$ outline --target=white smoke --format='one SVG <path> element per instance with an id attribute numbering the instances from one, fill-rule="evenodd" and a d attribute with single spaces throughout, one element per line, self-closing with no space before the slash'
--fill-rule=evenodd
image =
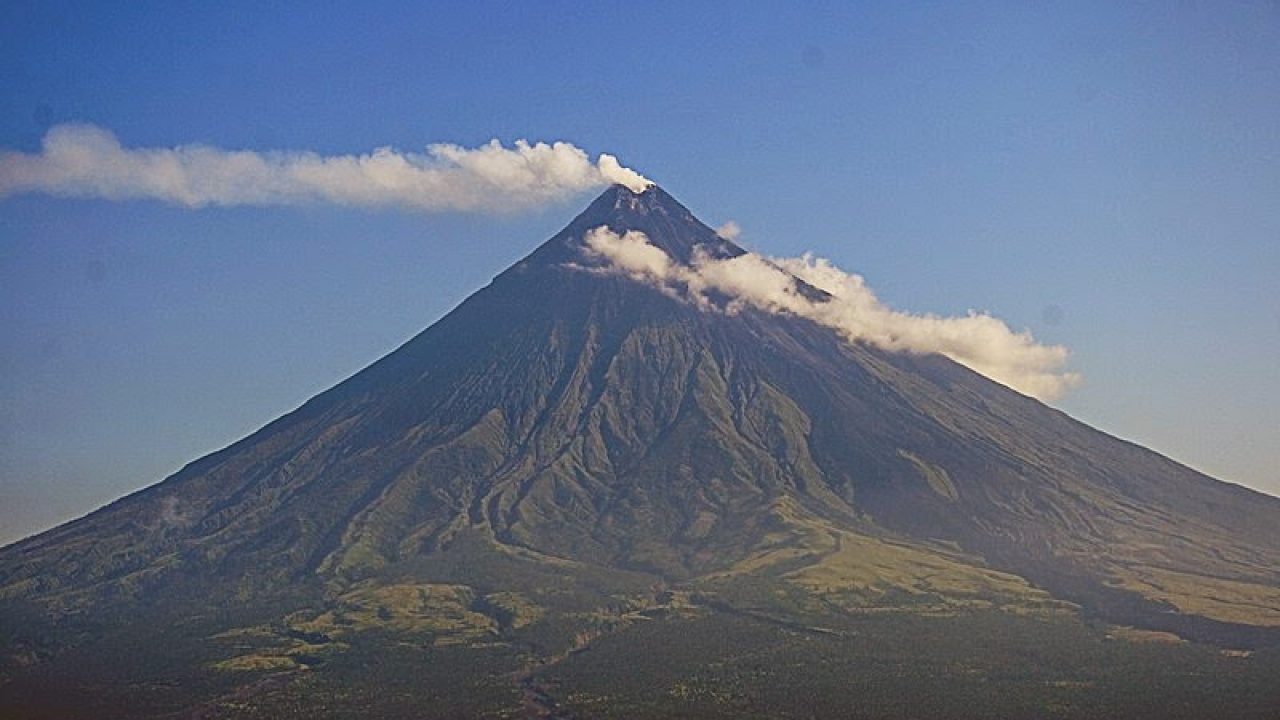
<path id="1" fill-rule="evenodd" d="M 651 183 L 607 154 L 600 154 L 593 164 L 587 153 L 571 144 L 516 141 L 513 147 L 504 147 L 498 140 L 470 149 L 451 144 L 428 144 L 425 153 L 407 153 L 381 147 L 368 154 L 323 156 L 312 152 L 279 152 L 232 151 L 201 145 L 185 145 L 172 148 L 124 148 L 111 132 L 93 125 L 68 124 L 52 127 L 44 136 L 40 153 L 0 152 L 0 197 L 27 192 L 112 199 L 150 198 L 189 207 L 249 205 L 288 205 L 319 202 L 362 207 L 398 207 L 421 211 L 502 211 L 532 207 L 569 198 L 583 191 L 619 182 L 638 193 Z"/>
<path id="2" fill-rule="evenodd" d="M 770 312 L 797 315 L 834 329 L 851 342 L 863 342 L 888 350 L 925 354 L 938 353 L 1025 394 L 1047 401 L 1060 397 L 1080 380 L 1080 375 L 1063 370 L 1069 356 L 1066 347 L 1039 345 L 1028 331 L 1015 332 L 996 317 L 972 311 L 960 318 L 896 311 L 882 304 L 860 276 L 843 272 L 828 261 L 808 255 L 790 259 L 767 258 L 749 253 L 720 260 L 698 252 L 688 266 L 677 262 L 640 232 L 630 231 L 621 236 L 604 226 L 589 231 L 584 239 L 589 255 L 608 264 L 606 268 L 656 287 L 670 295 L 709 309 L 714 307 L 709 294 L 713 291 L 730 299 L 727 309 L 732 312 L 746 305 Z M 798 290 L 796 277 L 830 295 L 830 300 L 810 300 Z"/>

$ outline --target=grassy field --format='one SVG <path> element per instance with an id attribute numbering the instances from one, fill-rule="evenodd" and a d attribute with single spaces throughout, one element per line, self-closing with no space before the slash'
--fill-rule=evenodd
<path id="1" fill-rule="evenodd" d="M 980 718 L 1273 718 L 1280 703 L 1280 654 L 1274 651 L 1241 658 L 1198 645 L 1150 642 L 1148 638 L 1124 639 L 1067 619 L 1049 620 L 984 611 L 937 618 L 923 615 L 858 616 L 832 623 L 820 633 L 721 612 L 690 620 L 635 625 L 546 670 L 544 681 L 557 692 L 563 706 L 577 717 L 622 718 L 909 718 L 913 717 Z"/>
<path id="2" fill-rule="evenodd" d="M 205 719 L 541 717 L 580 718 L 1014 718 L 1273 718 L 1280 699 L 1280 647 L 1243 653 L 1187 642 L 1171 634 L 1089 623 L 1060 607 L 988 609 L 899 605 L 893 611 L 851 610 L 809 593 L 788 576 L 748 584 L 725 584 L 719 594 L 676 588 L 623 598 L 589 612 L 549 610 L 518 594 L 488 593 L 454 584 L 363 586 L 344 593 L 336 609 L 284 612 L 285 621 L 244 622 L 231 631 L 207 632 L 224 618 L 167 623 L 108 636 L 49 667 L 37 666 L 0 686 L 0 707 L 8 718 L 170 717 L 177 712 Z"/>

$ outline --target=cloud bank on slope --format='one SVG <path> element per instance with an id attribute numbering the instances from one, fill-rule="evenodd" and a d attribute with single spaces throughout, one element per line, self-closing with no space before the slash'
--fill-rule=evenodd
<path id="1" fill-rule="evenodd" d="M 604 262 L 606 271 L 618 272 L 706 309 L 714 309 L 709 292 L 729 297 L 728 312 L 736 312 L 746 305 L 768 312 L 798 315 L 835 330 L 851 342 L 863 342 L 888 350 L 925 354 L 938 353 L 1025 394 L 1047 401 L 1058 398 L 1079 381 L 1080 375 L 1063 370 L 1069 356 L 1066 347 L 1040 345 L 1028 331 L 1015 332 L 996 317 L 972 311 L 958 318 L 896 311 L 882 304 L 860 276 L 841 271 L 826 260 L 807 255 L 797 258 L 767 258 L 750 253 L 722 260 L 697 252 L 689 266 L 677 262 L 642 233 L 633 230 L 621 235 L 604 226 L 590 230 L 584 239 L 591 258 Z M 796 278 L 830 294 L 830 299 L 812 300 L 799 293 Z"/>
<path id="2" fill-rule="evenodd" d="M 496 140 L 473 149 L 451 144 L 429 144 L 424 153 L 408 153 L 382 147 L 368 154 L 323 156 L 312 152 L 264 152 L 227 150 L 201 145 L 185 145 L 172 148 L 125 148 L 111 132 L 93 125 L 65 124 L 52 127 L 44 136 L 40 153 L 0 152 L 0 196 L 30 192 L 111 199 L 153 199 L 189 207 L 323 203 L 364 207 L 396 207 L 422 211 L 498 212 L 532 207 L 569 198 L 579 192 L 617 183 L 640 193 L 650 182 L 606 153 L 592 161 L 586 152 L 567 142 L 544 143 L 518 140 L 509 149 Z"/>
<path id="3" fill-rule="evenodd" d="M 729 220 L 724 223 L 715 229 L 716 234 L 720 237 L 726 240 L 733 241 L 737 240 L 741 235 L 741 227 L 734 220 Z"/>

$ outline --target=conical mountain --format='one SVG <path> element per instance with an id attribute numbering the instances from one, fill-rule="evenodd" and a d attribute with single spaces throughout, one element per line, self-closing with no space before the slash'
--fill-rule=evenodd
<path id="1" fill-rule="evenodd" d="M 917 617 L 1034 617 L 1046 624 L 1087 620 L 1244 649 L 1280 644 L 1280 500 L 1212 479 L 1142 448 L 1108 436 L 940 356 L 897 354 L 847 342 L 828 329 L 788 315 L 701 308 L 617 273 L 604 272 L 584 243 L 594 228 L 639 232 L 676 262 L 743 254 L 656 185 L 639 194 L 615 185 L 545 244 L 393 353 L 247 438 L 82 519 L 0 550 L 0 597 L 28 629 L 8 636 L 11 689 L 31 709 L 43 702 L 35 678 L 56 677 L 85 653 L 114 648 L 141 623 L 163 638 L 170 663 L 213 674 L 210 687 L 269 670 L 295 682 L 299 672 L 347 667 L 392 636 L 449 656 L 461 668 L 487 652 L 494 667 L 570 663 L 561 653 L 647 622 L 672 627 L 730 617 L 787 632 L 843 633 L 841 624 L 879 612 Z M 511 687 L 544 715 L 562 713 L 532 670 Z M 448 675 L 419 675 L 420 688 L 447 695 Z M 494 713 L 502 708 L 501 674 L 479 672 L 492 680 Z M 168 711 L 191 701 L 180 693 L 156 706 Z M 254 701 L 268 709 L 281 696 L 273 691 Z"/>

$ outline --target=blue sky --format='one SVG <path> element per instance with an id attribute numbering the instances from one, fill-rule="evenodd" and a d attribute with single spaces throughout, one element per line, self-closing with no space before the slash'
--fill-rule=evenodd
<path id="1" fill-rule="evenodd" d="M 47 128 L 63 122 L 90 122 L 114 132 L 127 147 L 201 143 L 235 149 L 364 153 L 382 145 L 416 151 L 431 143 L 566 139 L 591 153 L 608 152 L 655 180 L 710 224 L 736 220 L 746 246 L 777 256 L 813 251 L 866 278 L 883 300 L 900 309 L 955 314 L 983 308 L 1046 342 L 1066 344 L 1085 383 L 1055 404 L 1076 417 L 1225 479 L 1280 494 L 1280 74 L 1280 3 L 854 4 L 636 3 L 424 4 L 54 3 L 6 3 L 0 11 L 0 149 L 36 152 Z M 192 459 L 236 440 L 382 355 L 427 325 L 561 227 L 592 197 L 585 195 L 508 216 L 435 214 L 325 206 L 189 209 L 160 203 L 13 195 L 0 202 L 0 539 L 15 540 L 160 479 Z"/>

